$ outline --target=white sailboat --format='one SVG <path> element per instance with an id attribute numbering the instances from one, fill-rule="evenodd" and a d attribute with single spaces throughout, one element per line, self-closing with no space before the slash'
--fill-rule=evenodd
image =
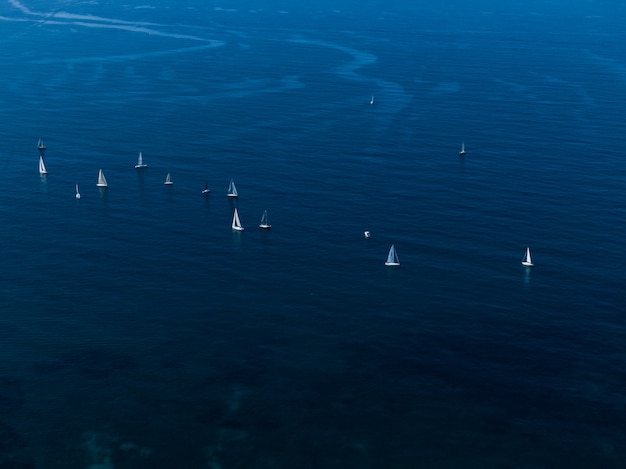
<path id="1" fill-rule="evenodd" d="M 98 180 L 96 185 L 98 186 L 96 187 L 108 187 L 107 181 L 105 177 L 102 169 L 99 169 Z"/>
<path id="2" fill-rule="evenodd" d="M 43 153 L 44 150 L 45 152 L 46 147 L 42 139 L 43 138 L 39 138 L 37 147 L 40 152 Z"/>
<path id="3" fill-rule="evenodd" d="M 533 262 L 532 261 L 530 249 L 531 248 L 527 247 L 526 250 L 524 257 L 521 263 L 525 266 L 530 267 L 534 266 Z"/>
<path id="4" fill-rule="evenodd" d="M 464 156 L 466 154 L 464 142 L 462 142 L 461 149 L 459 153 L 460 156 Z"/>
<path id="5" fill-rule="evenodd" d="M 370 104 L 373 105 L 374 103 L 374 96 L 372 95 L 371 97 Z"/>
<path id="6" fill-rule="evenodd" d="M 259 227 L 262 229 L 271 229 L 271 224 L 270 224 L 267 212 L 267 210 L 266 209 L 263 213 Z"/>
<path id="7" fill-rule="evenodd" d="M 231 226 L 233 230 L 238 231 L 243 231 L 244 229 L 241 224 L 239 217 L 237 208 L 235 208 L 234 211 L 232 222 Z"/>
<path id="8" fill-rule="evenodd" d="M 137 164 L 135 166 L 136 169 L 140 169 L 148 167 L 146 166 L 148 165 L 144 163 L 143 160 L 142 152 L 139 152 Z"/>
<path id="9" fill-rule="evenodd" d="M 205 186 L 203 190 L 202 189 L 202 194 L 207 194 L 211 191 L 210 190 L 208 187 L 208 182 L 205 182 Z"/>
<path id="10" fill-rule="evenodd" d="M 230 182 L 227 192 L 227 197 L 233 198 L 237 198 L 238 197 L 238 193 L 235 185 L 233 179 L 231 179 Z"/>
<path id="11" fill-rule="evenodd" d="M 164 184 L 167 185 L 173 185 L 173 181 L 172 183 L 171 178 L 169 171 L 166 176 L 166 178 Z"/>
<path id="12" fill-rule="evenodd" d="M 75 197 L 76 199 L 80 199 L 81 197 L 81 195 L 79 191 L 79 187 L 77 183 L 75 186 Z"/>
<path id="13" fill-rule="evenodd" d="M 371 234 L 369 230 L 365 230 L 367 231 L 363 231 L 365 232 L 363 233 L 365 238 L 370 238 L 371 236 Z"/>
<path id="14" fill-rule="evenodd" d="M 395 249 L 395 245 L 392 245 L 389 251 L 387 259 L 385 263 L 385 265 L 390 266 L 396 266 L 400 265 L 399 259 Z"/>
<path id="15" fill-rule="evenodd" d="M 47 170 L 45 165 L 44 160 L 42 155 L 40 155 L 39 160 L 39 172 L 42 176 L 43 175 L 47 174 Z"/>

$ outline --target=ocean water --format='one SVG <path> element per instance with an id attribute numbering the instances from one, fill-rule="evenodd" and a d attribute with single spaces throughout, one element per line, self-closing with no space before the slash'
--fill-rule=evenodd
<path id="1" fill-rule="evenodd" d="M 530 2 L 514 6 L 491 2 L 314 2 L 313 6 L 288 2 L 61 2 L 12 0 L 1 4 L 0 190 L 0 468 L 485 468 L 624 467 L 626 456 L 626 306 L 625 282 L 626 182 L 624 114 L 626 90 L 626 8 L 622 2 Z M 38 175 L 37 139 L 45 141 L 47 176 Z M 396 245 L 401 265 L 393 269 L 384 265 L 390 245 Z M 237 206 L 245 231 L 233 233 L 229 223 Z M 533 249 L 535 268 L 520 264 L 526 245 Z M 263 210 L 268 210 L 272 231 L 257 229 Z M 240 191 L 237 201 L 225 197 L 231 177 Z M 110 187 L 96 188 L 98 168 L 104 171 Z M 149 168 L 133 169 L 140 150 Z M 74 184 L 80 184 L 81 200 L 74 199 Z M 162 185 L 168 171 L 175 185 Z M 206 181 L 212 193 L 200 195 Z"/>

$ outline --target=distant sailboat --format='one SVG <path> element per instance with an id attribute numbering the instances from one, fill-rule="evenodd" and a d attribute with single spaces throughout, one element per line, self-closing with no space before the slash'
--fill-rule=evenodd
<path id="1" fill-rule="evenodd" d="M 108 185 L 102 169 L 99 169 L 97 187 L 108 187 Z"/>
<path id="2" fill-rule="evenodd" d="M 399 259 L 395 249 L 395 245 L 392 245 L 389 251 L 387 259 L 385 263 L 385 265 L 390 266 L 396 266 L 400 265 Z"/>
<path id="3" fill-rule="evenodd" d="M 238 197 L 238 193 L 235 185 L 233 179 L 231 179 L 230 182 L 227 193 L 227 196 L 231 198 L 236 198 Z"/>
<path id="4" fill-rule="evenodd" d="M 366 231 L 368 230 L 364 231 L 364 233 L 363 233 L 365 238 L 370 238 L 371 236 L 371 235 L 370 231 Z"/>
<path id="5" fill-rule="evenodd" d="M 235 207 L 232 221 L 232 225 L 231 226 L 233 230 L 239 231 L 243 231 L 244 229 L 241 224 L 238 213 L 237 208 L 236 209 Z"/>
<path id="6" fill-rule="evenodd" d="M 271 224 L 270 224 L 267 212 L 267 210 L 266 209 L 263 213 L 259 227 L 262 229 L 271 229 Z"/>
<path id="7" fill-rule="evenodd" d="M 166 178 L 164 184 L 167 185 L 173 185 L 173 181 L 172 183 L 171 178 L 169 171 L 166 176 Z"/>
<path id="8" fill-rule="evenodd" d="M 526 251 L 524 257 L 522 261 L 522 265 L 530 267 L 534 266 L 534 264 L 532 262 L 531 254 L 529 246 L 528 248 L 527 246 Z"/>
<path id="9" fill-rule="evenodd" d="M 76 199 L 80 199 L 81 197 L 81 195 L 79 191 L 79 187 L 77 183 L 75 186 L 75 197 Z"/>
<path id="10" fill-rule="evenodd" d="M 148 167 L 146 166 L 148 165 L 144 163 L 143 160 L 142 152 L 139 152 L 137 164 L 135 166 L 136 169 L 140 169 Z"/>
<path id="11" fill-rule="evenodd" d="M 42 156 L 45 151 L 46 147 L 42 139 L 43 138 L 39 138 L 37 147 L 39 151 Z"/>
<path id="12" fill-rule="evenodd" d="M 45 165 L 44 160 L 42 155 L 40 155 L 39 160 L 39 172 L 42 176 L 43 175 L 47 174 L 47 170 Z"/>
<path id="13" fill-rule="evenodd" d="M 373 105 L 374 103 L 374 96 L 372 95 L 371 97 L 370 104 Z"/>
<path id="14" fill-rule="evenodd" d="M 464 142 L 462 142 L 461 149 L 459 153 L 460 156 L 464 156 L 466 154 Z"/>
<path id="15" fill-rule="evenodd" d="M 202 189 L 202 194 L 208 194 L 210 191 L 208 187 L 208 183 L 206 182 L 205 181 L 205 186 L 203 190 Z"/>

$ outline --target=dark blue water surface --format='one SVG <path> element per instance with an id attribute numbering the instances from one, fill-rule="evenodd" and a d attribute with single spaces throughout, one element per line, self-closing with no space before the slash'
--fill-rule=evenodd
<path id="1" fill-rule="evenodd" d="M 626 274 L 626 131 L 626 8 L 613 2 L 532 2 L 512 7 L 498 3 L 352 2 L 274 2 L 102 3 L 10 0 L 1 5 L 0 200 L 0 467 L 73 468 L 487 468 L 622 467 L 626 458 Z M 46 143 L 47 176 L 38 175 L 38 137 Z M 390 244 L 396 245 L 401 266 L 384 266 Z M 529 270 L 520 264 L 526 245 L 532 249 L 536 266 Z M 229 223 L 237 206 L 245 231 L 233 233 Z M 225 197 L 231 177 L 239 187 L 239 200 Z M 257 229 L 263 211 L 268 209 L 272 231 Z M 99 167 L 106 173 L 109 188 L 95 187 Z M 133 169 L 140 151 L 149 167 L 142 171 Z M 162 185 L 168 171 L 175 185 Z M 206 181 L 212 193 L 200 195 Z"/>

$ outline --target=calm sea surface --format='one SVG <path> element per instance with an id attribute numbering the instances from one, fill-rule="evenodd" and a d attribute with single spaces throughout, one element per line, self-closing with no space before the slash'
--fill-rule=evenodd
<path id="1" fill-rule="evenodd" d="M 402 3 L 396 5 L 317 2 L 314 6 L 236 2 L 152 3 L 11 1 L 0 4 L 0 169 L 3 181 L 0 200 L 0 468 L 485 468 L 624 467 L 626 456 L 626 253 L 624 237 L 626 230 L 626 6 L 609 3 L 530 2 L 527 6 Z M 44 139 L 47 176 L 39 176 L 37 139 Z M 384 266 L 390 245 L 395 244 L 402 265 Z M 245 231 L 233 232 L 229 224 L 237 206 Z M 526 245 L 532 248 L 535 268 L 520 264 Z M 273 230 L 257 229 L 263 211 L 268 210 Z M 239 200 L 225 197 L 231 177 L 239 188 Z M 100 167 L 108 178 L 108 190 L 95 187 Z M 141 150 L 148 169 L 133 169 Z M 162 184 L 170 171 L 174 186 Z M 200 195 L 206 182 L 212 193 Z"/>

